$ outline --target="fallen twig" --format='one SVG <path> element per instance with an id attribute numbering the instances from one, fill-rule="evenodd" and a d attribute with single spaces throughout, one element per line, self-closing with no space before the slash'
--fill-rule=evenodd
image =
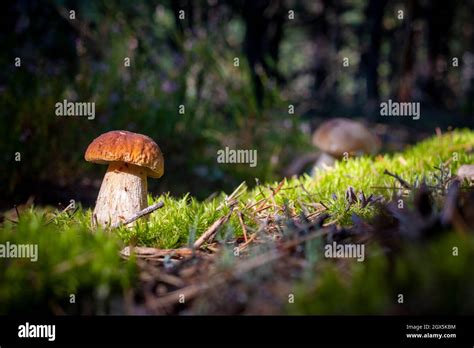
<path id="1" fill-rule="evenodd" d="M 17 221 L 19 221 L 20 217 L 20 215 L 17 205 L 14 205 L 14 208 L 16 212 L 17 216 Z"/>
<path id="2" fill-rule="evenodd" d="M 407 189 L 411 189 L 412 188 L 410 184 L 404 180 L 404 179 L 397 175 L 392 173 L 385 169 L 384 172 L 384 174 L 388 175 L 396 179 L 403 187 Z"/>
<path id="3" fill-rule="evenodd" d="M 242 214 L 240 211 L 238 214 L 239 221 L 242 228 L 244 239 L 246 243 L 248 241 L 246 228 L 243 220 Z"/>
<path id="4" fill-rule="evenodd" d="M 285 182 L 285 179 L 283 179 L 274 190 L 271 186 L 270 189 L 272 192 L 272 193 L 269 197 L 265 197 L 261 202 L 259 206 L 255 209 L 258 211 L 263 207 L 264 207 L 267 201 L 271 198 L 275 204 L 274 200 L 274 196 L 280 191 L 283 186 Z"/>
<path id="5" fill-rule="evenodd" d="M 189 248 L 167 249 L 162 249 L 147 247 L 130 247 L 128 246 L 120 251 L 121 256 L 128 258 L 133 254 L 137 257 L 150 259 L 154 258 L 167 256 L 184 257 L 190 256 L 193 254 L 193 250 Z"/>
<path id="6" fill-rule="evenodd" d="M 58 217 L 64 213 L 68 212 L 69 210 L 74 209 L 74 211 L 72 215 L 69 215 L 69 219 L 78 209 L 75 204 L 75 202 L 72 202 L 67 206 L 60 212 L 58 213 L 52 218 L 47 221 L 46 224 L 47 225 L 53 221 Z"/>
<path id="7" fill-rule="evenodd" d="M 224 283 L 245 273 L 281 258 L 286 255 L 295 247 L 302 243 L 306 242 L 315 238 L 320 237 L 328 233 L 331 229 L 325 228 L 304 236 L 295 240 L 291 240 L 279 246 L 275 249 L 256 256 L 244 261 L 229 271 L 220 272 L 214 275 L 207 283 L 193 284 L 183 288 L 170 292 L 165 295 L 152 300 L 148 303 L 151 307 L 157 309 L 166 307 L 178 303 L 178 299 L 183 296 L 184 296 L 187 301 L 194 298 L 203 291 L 214 287 Z"/>
<path id="8" fill-rule="evenodd" d="M 241 251 L 243 250 L 256 238 L 257 234 L 258 233 L 255 233 L 253 234 L 249 237 L 247 241 L 246 241 L 240 245 L 239 246 L 239 250 Z"/>
<path id="9" fill-rule="evenodd" d="M 237 202 L 237 198 L 243 194 L 246 190 L 246 184 L 244 180 L 228 197 L 227 195 L 223 202 L 217 207 L 217 210 L 221 210 L 225 206 L 231 207 L 235 205 Z M 240 191 L 244 186 L 244 189 L 241 193 Z"/>
<path id="10" fill-rule="evenodd" d="M 216 234 L 218 230 L 223 224 L 227 222 L 230 217 L 231 213 L 232 215 L 232 209 L 229 213 L 221 217 L 217 220 L 209 227 L 207 231 L 203 233 L 200 237 L 192 246 L 196 249 L 200 248 L 203 243 L 209 240 L 212 240 Z"/>
<path id="11" fill-rule="evenodd" d="M 162 208 L 164 205 L 164 203 L 160 201 L 161 202 L 159 202 L 148 207 L 140 211 L 133 216 L 128 219 L 125 220 L 125 221 L 113 224 L 110 228 L 113 229 L 123 225 L 126 225 L 135 221 L 144 216 L 149 214 L 158 209 Z"/>

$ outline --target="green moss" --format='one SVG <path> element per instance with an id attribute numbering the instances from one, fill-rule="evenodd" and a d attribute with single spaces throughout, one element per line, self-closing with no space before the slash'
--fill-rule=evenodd
<path id="1" fill-rule="evenodd" d="M 397 285 L 400 292 L 405 294 L 405 306 L 411 313 L 432 313 L 472 314 L 474 310 L 474 300 L 472 296 L 474 289 L 474 270 L 472 266 L 474 259 L 474 237 L 470 235 L 463 235 L 453 232 L 436 241 L 430 243 L 426 246 L 414 245 L 408 245 L 403 258 L 397 259 L 393 276 L 393 283 Z"/>
<path id="2" fill-rule="evenodd" d="M 308 282 L 300 283 L 295 286 L 295 303 L 287 306 L 287 311 L 292 314 L 392 314 L 396 313 L 413 314 L 472 314 L 474 310 L 474 301 L 471 294 L 474 290 L 474 272 L 472 265 L 474 258 L 474 236 L 464 236 L 451 232 L 438 239 L 425 244 L 407 245 L 394 263 L 390 264 L 388 257 L 372 246 L 369 250 L 372 256 L 364 262 L 349 261 L 345 266 L 344 272 L 339 271 L 333 262 L 315 270 L 314 282 L 310 285 Z M 459 247 L 458 256 L 453 255 L 453 247 Z M 403 303 L 399 303 L 399 295 L 403 295 Z"/>
<path id="3" fill-rule="evenodd" d="M 323 202 L 328 208 L 333 220 L 341 224 L 349 224 L 352 212 L 369 219 L 377 212 L 373 205 L 362 208 L 358 203 L 348 208 L 344 193 L 351 185 L 356 192 L 361 191 L 367 196 L 371 194 L 382 195 L 388 199 L 392 197 L 394 186 L 398 185 L 393 178 L 383 174 L 385 169 L 397 174 L 412 183 L 423 178 L 431 185 L 437 184 L 435 175 L 440 174 L 436 168 L 451 158 L 457 159 L 450 162 L 448 168 L 455 172 L 461 164 L 472 162 L 472 158 L 465 150 L 474 145 L 474 132 L 467 130 L 459 130 L 440 137 L 434 137 L 420 143 L 402 153 L 388 154 L 374 158 L 370 157 L 353 158 L 346 161 L 340 161 L 330 170 L 318 173 L 316 177 L 304 176 L 286 180 L 282 188 L 274 198 L 277 205 L 281 207 L 286 204 L 297 214 L 303 211 L 312 211 L 311 205 L 317 202 Z M 125 243 L 134 242 L 143 245 L 168 248 L 186 245 L 193 234 L 197 238 L 216 220 L 230 211 L 224 203 L 226 195 L 222 194 L 212 199 L 201 202 L 187 195 L 182 198 L 175 198 L 165 195 L 149 199 L 150 204 L 161 200 L 166 204 L 163 208 L 152 214 L 149 222 L 140 224 L 134 229 L 121 229 L 118 234 Z M 238 198 L 242 209 L 265 197 L 271 197 L 273 188 L 278 187 L 278 181 L 270 185 L 261 186 L 249 191 L 243 184 Z M 238 221 L 233 215 L 229 223 L 237 234 L 241 233 Z M 267 213 L 281 214 L 278 207 L 267 209 Z M 250 217 L 246 222 L 255 226 Z"/>
<path id="4" fill-rule="evenodd" d="M 167 195 L 164 195 L 156 199 L 164 202 L 164 207 L 151 214 L 148 222 L 142 221 L 132 229 L 122 228 L 118 229 L 118 234 L 124 242 L 161 248 L 174 248 L 187 245 L 199 236 L 216 220 L 223 215 L 229 213 L 229 208 L 224 206 L 219 207 L 221 199 L 216 199 L 206 202 L 201 202 L 187 195 L 180 199 L 173 198 Z M 238 221 L 234 216 L 229 223 L 237 229 Z M 148 200 L 152 203 L 151 196 Z"/>
<path id="5" fill-rule="evenodd" d="M 37 245 L 38 254 L 35 262 L 26 258 L 5 258 L 0 260 L 0 314 L 36 311 L 53 311 L 58 305 L 73 312 L 81 312 L 80 308 L 70 303 L 70 295 L 74 295 L 78 304 L 85 305 L 84 296 L 95 303 L 106 305 L 112 296 L 131 286 L 134 278 L 134 263 L 121 260 L 118 253 L 119 247 L 118 239 L 102 232 L 90 233 L 83 216 L 79 215 L 72 219 L 60 218 L 56 221 L 50 223 L 43 212 L 33 210 L 22 214 L 17 224 L 6 222 L 2 227 L 0 235 L 0 244 L 20 244 Z"/>
<path id="6" fill-rule="evenodd" d="M 51 213 L 46 209 L 35 208 L 22 216 L 18 224 L 6 221 L 0 227 L 0 242 L 38 244 L 40 256 L 36 263 L 19 259 L 4 259 L 0 261 L 0 313 L 21 309 L 30 310 L 40 303 L 49 306 L 56 301 L 63 301 L 68 309 L 67 298 L 70 294 L 85 294 L 102 300 L 128 287 L 133 280 L 133 262 L 126 262 L 120 259 L 118 251 L 128 243 L 165 248 L 173 248 L 187 245 L 202 234 L 218 218 L 229 213 L 230 209 L 226 204 L 228 195 L 223 193 L 204 201 L 199 201 L 188 195 L 178 199 L 170 196 L 149 197 L 149 204 L 162 200 L 165 206 L 149 216 L 149 220 L 142 220 L 132 229 L 121 228 L 108 234 L 101 231 L 91 232 L 90 224 L 91 210 L 81 208 L 71 217 L 66 214 L 60 214 L 48 223 Z M 356 192 L 363 191 L 365 195 L 380 194 L 389 199 L 393 193 L 394 179 L 382 173 L 387 170 L 399 175 L 411 183 L 424 177 L 429 184 L 436 184 L 438 171 L 434 168 L 445 162 L 448 169 L 455 171 L 462 163 L 472 163 L 472 157 L 466 150 L 474 145 L 474 131 L 458 130 L 440 137 L 434 137 L 418 144 L 402 153 L 381 155 L 375 158 L 369 157 L 355 158 L 337 163 L 333 169 L 318 173 L 314 178 L 307 175 L 286 180 L 281 189 L 274 197 L 275 204 L 264 213 L 284 218 L 281 208 L 284 204 L 295 214 L 313 211 L 315 202 L 322 202 L 327 206 L 332 219 L 341 224 L 348 224 L 352 212 L 367 218 L 377 213 L 375 206 L 361 207 L 358 203 L 348 207 L 344 197 L 348 187 L 352 186 Z M 394 294 L 388 293 L 382 275 L 387 272 L 387 263 L 381 258 L 375 258 L 366 264 L 354 266 L 350 289 L 340 280 L 331 266 L 317 278 L 325 285 L 316 292 L 326 298 L 323 304 L 307 305 L 311 313 L 326 313 L 331 311 L 341 313 L 377 313 L 393 299 Z M 448 279 L 453 294 L 459 290 L 468 260 L 460 258 L 443 263 L 444 259 L 428 253 L 425 260 L 432 260 L 433 264 L 424 265 L 431 271 L 419 274 L 413 268 L 421 258 L 407 256 L 406 261 L 397 266 L 397 282 L 415 294 L 406 300 L 414 307 L 417 299 L 425 296 L 426 292 L 416 292 L 413 284 L 422 280 L 421 289 L 432 289 Z M 251 190 L 243 184 L 232 196 L 238 200 L 238 207 L 243 213 L 245 222 L 251 229 L 257 227 L 253 209 L 245 208 L 266 197 L 273 203 L 272 190 L 279 186 L 276 182 L 269 185 L 261 185 Z M 243 233 L 235 213 L 219 234 L 218 239 Z M 435 278 L 439 271 L 444 272 L 446 278 Z M 439 252 L 442 246 L 434 247 L 432 253 Z"/>

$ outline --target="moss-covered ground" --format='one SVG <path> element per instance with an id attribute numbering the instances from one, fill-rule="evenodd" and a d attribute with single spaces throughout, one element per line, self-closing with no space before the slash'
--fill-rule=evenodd
<path id="1" fill-rule="evenodd" d="M 292 217 L 330 214 L 324 225 L 352 226 L 354 215 L 370 222 L 379 213 L 377 204 L 364 204 L 360 198 L 348 205 L 348 196 L 352 190 L 357 197 L 371 197 L 376 201 L 389 201 L 397 197 L 404 197 L 408 208 L 412 207 L 414 190 L 403 188 L 400 181 L 387 173 L 395 174 L 415 188 L 424 183 L 434 194 L 434 204 L 440 201 L 447 177 L 452 176 L 460 165 L 473 162 L 474 132 L 467 130 L 458 130 L 439 136 L 435 136 L 399 153 L 341 160 L 332 168 L 319 172 L 313 177 L 306 175 L 268 184 L 260 184 L 250 189 L 244 182 L 233 192 L 219 193 L 201 202 L 189 195 L 174 197 L 167 194 L 149 198 L 149 204 L 163 200 L 164 206 L 132 228 L 121 227 L 113 231 L 93 230 L 90 222 L 91 210 L 79 206 L 64 212 L 52 207 L 29 207 L 20 211 L 19 217 L 9 211 L 0 227 L 0 243 L 37 244 L 39 253 L 37 262 L 21 259 L 3 259 L 0 263 L 0 313 L 41 310 L 57 313 L 97 313 L 124 312 L 123 305 L 113 306 L 116 302 L 121 303 L 127 291 L 137 286 L 137 266 L 134 258 L 125 261 L 118 253 L 124 246 L 131 245 L 168 249 L 189 246 L 220 217 L 230 214 L 230 220 L 221 227 L 216 239 L 222 241 L 258 240 L 263 230 L 271 236 L 271 231 Z M 472 233 L 464 236 L 454 231 L 437 239 L 406 247 L 400 257 L 394 261 L 384 256 L 382 249 L 379 253 L 372 250 L 367 262 L 349 264 L 345 269 L 350 275 L 341 277 L 337 264 L 323 259 L 312 271 L 312 276 L 304 275 L 291 283 L 297 299 L 295 305 L 285 306 L 285 312 L 298 314 L 325 313 L 395 313 L 414 308 L 424 309 L 420 303 L 426 303 L 426 310 L 458 310 L 470 291 L 474 290 L 472 268 L 468 267 L 474 259 L 474 241 Z M 393 298 L 404 291 L 412 295 L 406 299 L 407 307 L 393 306 Z M 458 258 L 442 257 L 443 253 L 450 253 L 453 245 L 459 245 L 461 252 Z M 474 305 L 470 299 L 466 308 L 474 311 Z M 391 273 L 390 282 L 382 281 L 387 273 Z M 420 260 L 428 262 L 421 267 Z M 215 253 L 216 257 L 221 257 L 222 253 Z"/>

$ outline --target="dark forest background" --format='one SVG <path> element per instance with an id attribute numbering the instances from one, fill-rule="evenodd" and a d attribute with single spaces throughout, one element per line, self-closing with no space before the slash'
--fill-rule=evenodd
<path id="1" fill-rule="evenodd" d="M 0 127 L 2 166 L 0 177 L 2 207 L 7 208 L 33 197 L 37 202 L 54 204 L 74 198 L 90 205 L 96 196 L 105 167 L 84 162 L 83 155 L 86 147 L 95 137 L 108 130 L 125 129 L 149 135 L 159 144 L 165 155 L 165 176 L 159 180 L 148 180 L 154 194 L 167 191 L 177 194 L 189 192 L 202 199 L 216 191 L 230 190 L 245 179 L 249 184 L 281 178 L 289 164 L 296 158 L 315 151 L 310 140 L 311 133 L 321 121 L 333 117 L 357 118 L 373 125 L 386 144 L 385 151 L 392 151 L 433 133 L 436 127 L 472 127 L 474 123 L 474 1 L 301 0 L 199 1 L 170 0 L 162 1 L 12 1 L 3 3 L 0 36 L 0 104 L 2 121 Z M 216 150 L 226 147 L 258 149 L 258 166 L 252 169 L 247 165 L 221 165 L 216 162 Z M 421 119 L 379 117 L 379 103 L 388 100 L 421 102 Z M 83 117 L 56 117 L 54 104 L 65 99 L 72 101 L 92 101 L 96 103 L 96 116 L 93 121 Z M 15 67 L 15 57 L 21 57 L 21 67 Z M 131 67 L 124 66 L 125 57 L 130 57 Z M 185 105 L 185 114 L 179 114 L 179 105 Z M 15 161 L 15 152 L 21 153 L 21 162 Z M 75 19 L 70 19 L 70 10 L 75 10 Z M 343 66 L 344 58 L 348 58 L 349 66 Z"/>

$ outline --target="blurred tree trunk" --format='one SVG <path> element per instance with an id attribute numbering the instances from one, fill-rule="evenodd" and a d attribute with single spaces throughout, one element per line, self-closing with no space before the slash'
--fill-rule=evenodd
<path id="1" fill-rule="evenodd" d="M 388 0 L 369 0 L 366 11 L 366 16 L 368 24 L 369 36 L 369 46 L 363 56 L 363 63 L 366 74 L 367 108 L 370 115 L 372 115 L 376 110 L 379 100 L 378 78 L 378 74 L 377 70 L 379 65 L 380 50 L 382 35 L 382 22 L 384 10 Z"/>
<path id="2" fill-rule="evenodd" d="M 444 108 L 455 101 L 451 99 L 455 97 L 446 82 L 448 64 L 451 64 L 450 58 L 449 43 L 451 29 L 456 6 L 456 1 L 432 1 L 428 3 L 427 13 L 428 35 L 428 66 L 430 71 L 426 85 L 426 92 L 433 103 Z"/>
<path id="3" fill-rule="evenodd" d="M 415 0 L 408 2 L 404 17 L 404 32 L 402 38 L 404 42 L 398 43 L 403 46 L 401 53 L 401 60 L 399 63 L 397 87 L 396 85 L 395 90 L 396 96 L 399 102 L 408 102 L 412 100 L 413 90 L 416 76 L 414 69 L 416 50 L 414 39 L 416 30 L 414 23 L 418 16 L 419 12 L 418 2 Z"/>
<path id="4" fill-rule="evenodd" d="M 171 3 L 171 8 L 174 14 L 177 27 L 180 33 L 183 34 L 186 27 L 192 29 L 194 22 L 194 4 L 197 3 L 190 0 L 172 0 Z M 180 18 L 180 12 L 181 10 L 185 11 L 184 14 L 185 15 L 184 20 Z"/>
<path id="5" fill-rule="evenodd" d="M 246 27 L 244 42 L 244 50 L 250 66 L 255 93 L 258 104 L 261 106 L 264 95 L 264 88 L 259 73 L 259 66 L 268 76 L 276 78 L 280 83 L 282 79 L 276 68 L 279 52 L 279 46 L 283 36 L 283 25 L 285 20 L 285 16 L 283 1 L 279 0 L 272 1 L 270 0 L 245 0 L 244 3 L 242 13 Z"/>
<path id="6" fill-rule="evenodd" d="M 312 69 L 314 77 L 314 83 L 313 88 L 318 99 L 325 100 L 328 96 L 329 92 L 328 88 L 322 88 L 325 81 L 328 75 L 328 70 L 330 58 L 329 55 L 329 48 L 330 44 L 328 40 L 329 34 L 329 24 L 326 17 L 326 12 L 328 7 L 327 0 L 322 0 L 321 2 L 323 9 L 319 14 L 310 27 L 310 34 L 313 39 L 316 49 L 314 53 L 314 60 Z"/>

